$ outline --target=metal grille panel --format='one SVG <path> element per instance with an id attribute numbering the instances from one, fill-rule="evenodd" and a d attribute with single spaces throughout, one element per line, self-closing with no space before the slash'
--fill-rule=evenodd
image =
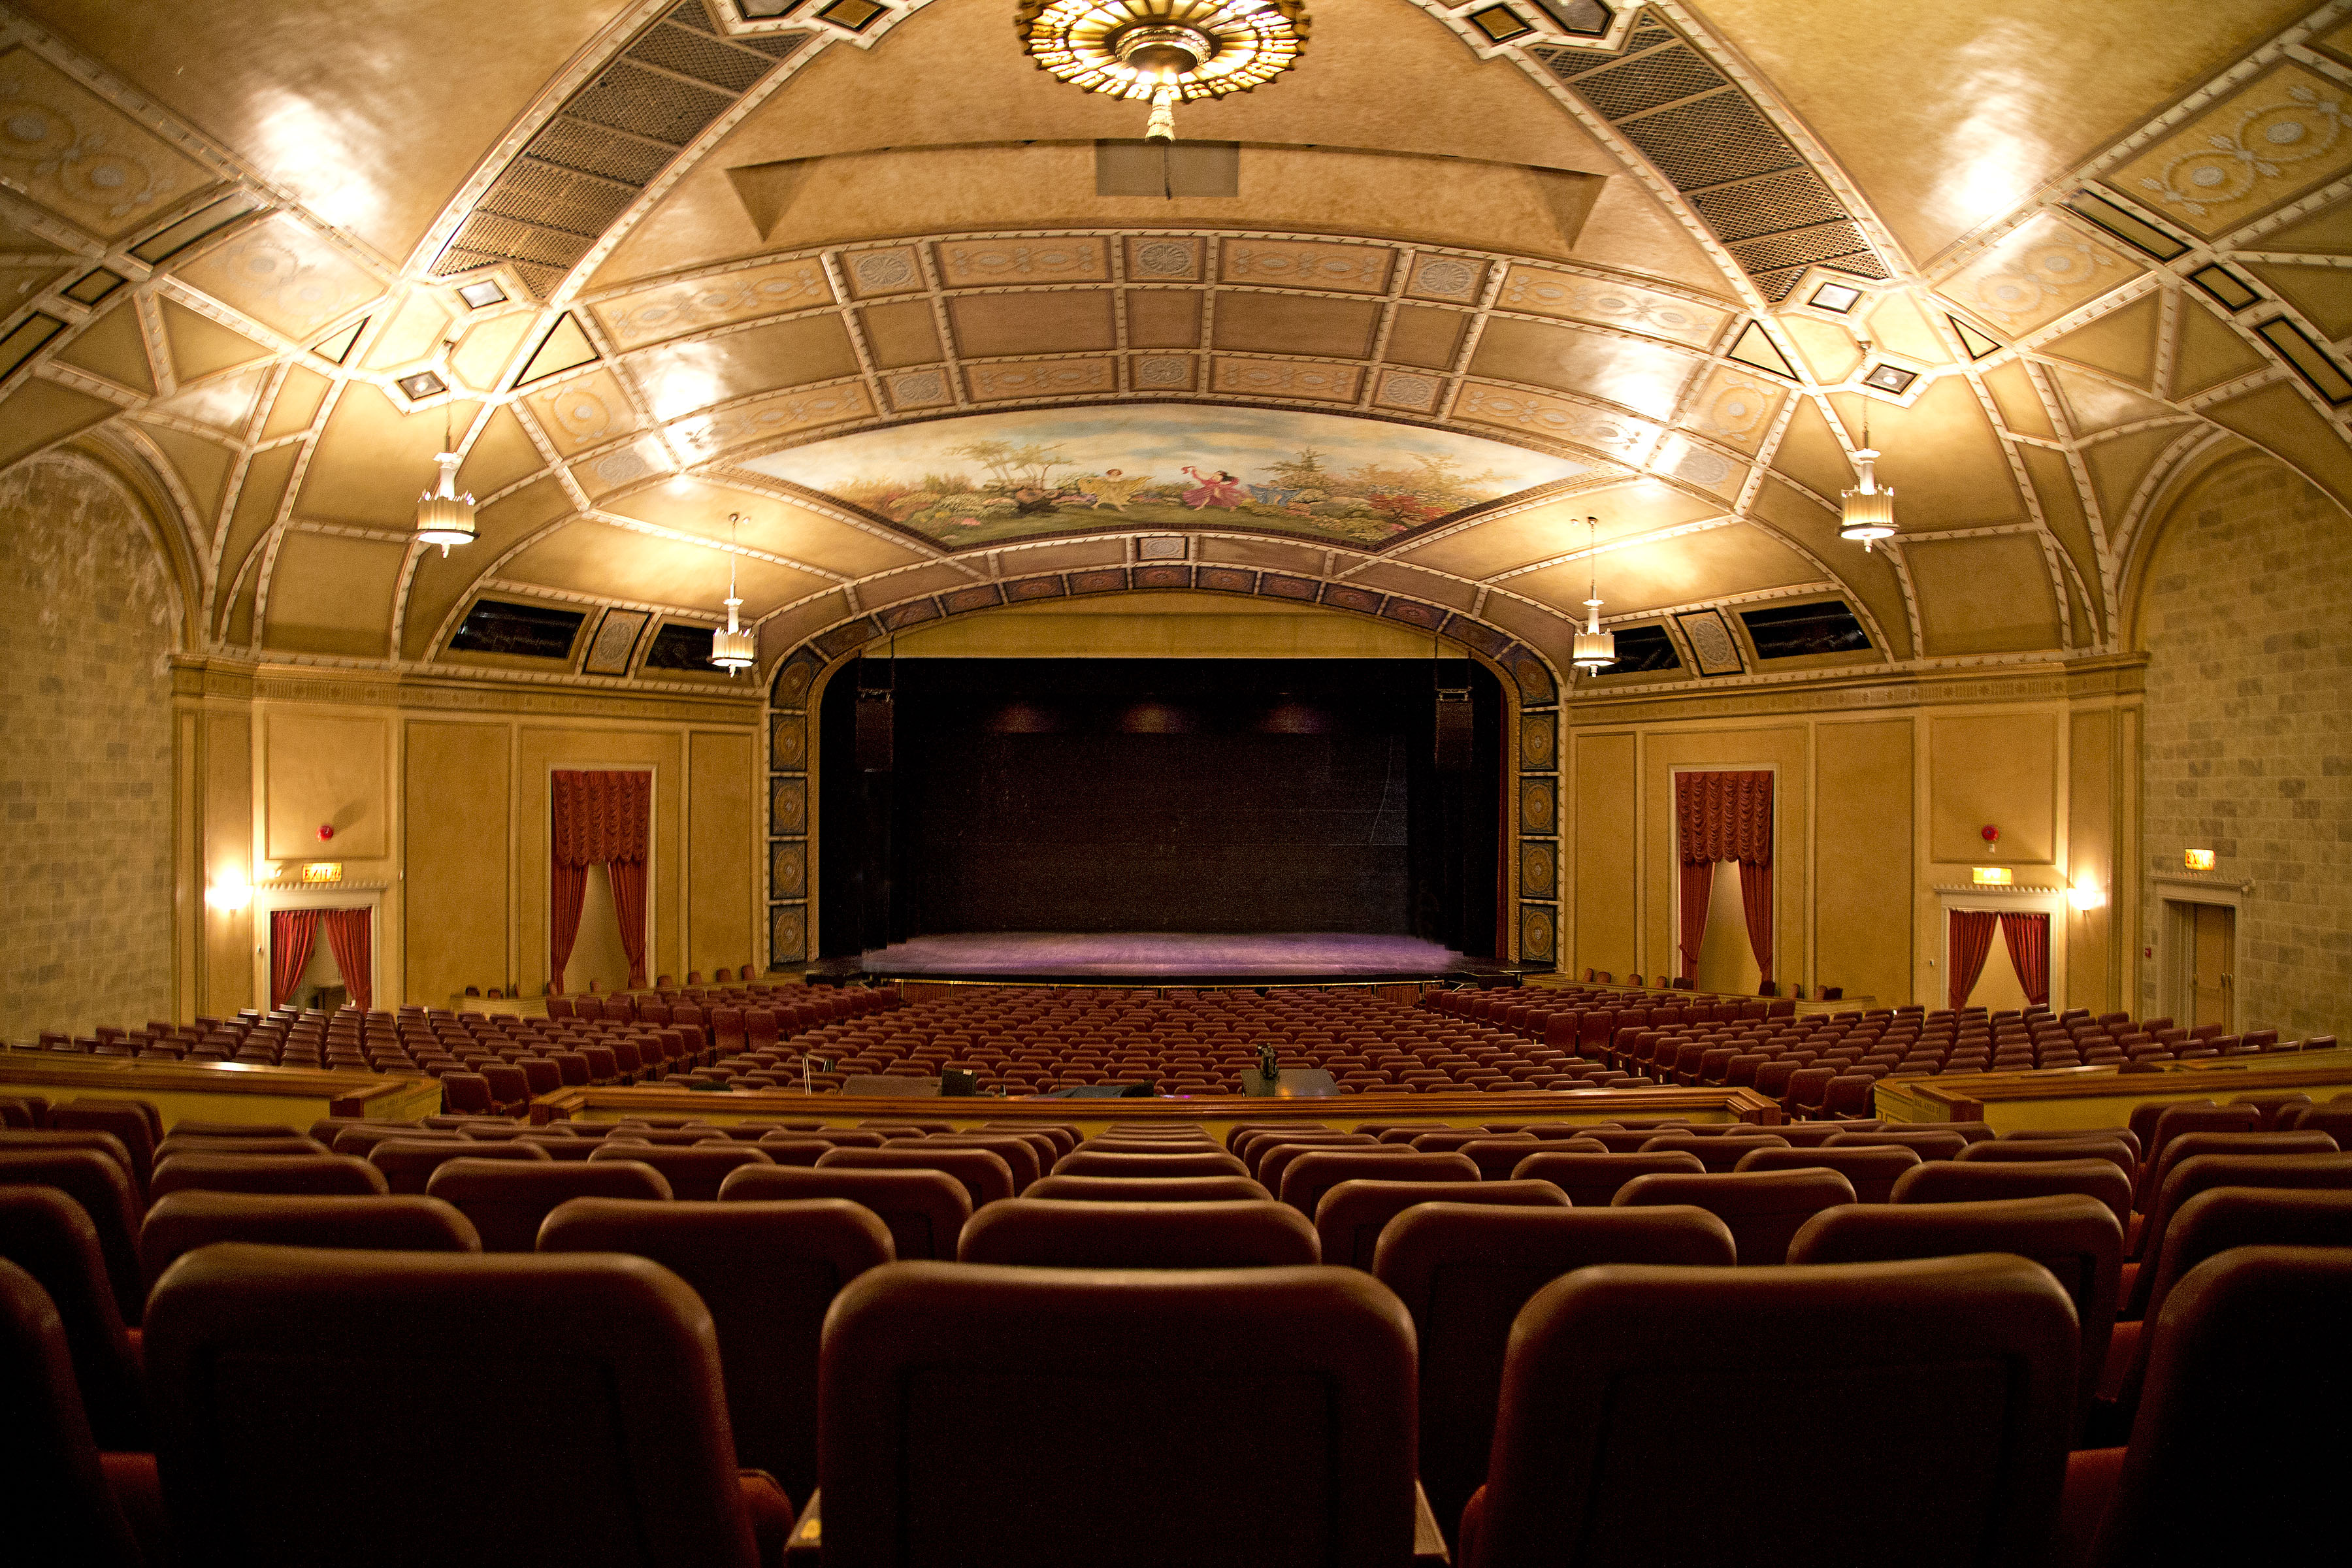
<path id="1" fill-rule="evenodd" d="M 1623 132 L 1677 187 L 1685 191 L 1795 166 L 1800 163 L 1793 149 L 1744 96 L 1730 92 L 1664 110 L 1622 127 Z"/>
<path id="2" fill-rule="evenodd" d="M 1729 247 L 1752 271 L 1821 261 L 1866 249 L 1866 242 L 1858 227 L 1848 219 L 1737 243 Z"/>
<path id="3" fill-rule="evenodd" d="M 675 149 L 629 138 L 606 128 L 559 114 L 530 141 L 525 153 L 532 157 L 638 187 L 649 182 L 675 156 Z"/>
<path id="4" fill-rule="evenodd" d="M 1837 221 L 1848 216 L 1845 209 L 1827 185 L 1810 170 L 1795 169 L 1743 184 L 1694 193 L 1693 204 L 1724 241 L 1732 243 L 1784 230 L 1798 225 Z"/>
<path id="5" fill-rule="evenodd" d="M 760 80 L 774 66 L 772 59 L 730 46 L 703 35 L 659 24 L 650 28 L 626 49 L 627 57 L 692 79 L 732 94 L 740 94 Z"/>
<path id="6" fill-rule="evenodd" d="M 1576 82 L 1577 89 L 1595 109 L 1614 122 L 1676 100 L 1716 90 L 1727 85 L 1726 79 L 1688 47 L 1678 45 L 1587 73 Z"/>
<path id="7" fill-rule="evenodd" d="M 614 63 L 565 106 L 565 113 L 681 149 L 730 105 L 728 98 L 688 85 L 625 60 Z"/>

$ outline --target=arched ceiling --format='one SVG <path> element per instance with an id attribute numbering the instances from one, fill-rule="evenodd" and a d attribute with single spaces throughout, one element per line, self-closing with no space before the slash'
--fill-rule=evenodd
<path id="1" fill-rule="evenodd" d="M 1606 7 L 1583 0 L 1320 0 L 1302 63 L 1257 92 L 1181 110 L 1182 164 L 1120 163 L 1142 110 L 1053 81 L 1022 54 L 1007 0 L 518 0 L 491 11 L 440 0 L 387 8 L 185 0 L 164 28 L 138 0 L 14 0 L 0 29 L 0 463 L 68 443 L 137 473 L 175 511 L 202 585 L 192 652 L 411 669 L 484 668 L 655 687 L 723 679 L 645 664 L 654 624 L 712 625 L 732 561 L 766 660 L 847 621 L 1129 580 L 1140 562 L 1185 562 L 1195 587 L 1302 583 L 1331 602 L 1520 640 L 1560 666 L 1593 577 L 1612 626 L 1663 628 L 1677 662 L 1604 685 L 2099 654 L 2120 647 L 2127 566 L 2157 498 L 2225 453 L 2260 447 L 2351 503 L 2352 5 L 2011 0 L 1937 15 L 1906 0 L 1729 0 Z M 463 651 L 450 638 L 481 597 L 580 612 L 565 659 Z M 1762 662 L 1736 610 L 1845 603 L 1872 646 Z M 481 540 L 444 557 L 407 533 L 446 431 L 480 506 Z M 1902 539 L 1869 553 L 1835 537 L 1864 429 L 1897 496 Z"/>

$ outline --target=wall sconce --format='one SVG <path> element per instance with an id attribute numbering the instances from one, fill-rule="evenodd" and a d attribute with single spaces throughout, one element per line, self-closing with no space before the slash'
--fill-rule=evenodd
<path id="1" fill-rule="evenodd" d="M 2071 905 L 2076 911 L 2089 911 L 2105 906 L 2106 900 L 2105 892 L 2097 884 L 2086 879 L 2077 882 L 2068 889 L 2068 898 Z"/>
<path id="2" fill-rule="evenodd" d="M 216 882 L 206 889 L 205 897 L 208 907 L 223 912 L 229 912 L 243 909 L 251 901 L 252 888 L 240 879 Z"/>
<path id="3" fill-rule="evenodd" d="M 2209 871 L 2214 868 L 2216 857 L 2214 850 L 2191 848 L 2184 852 L 2184 865 L 2187 869 L 2194 871 Z"/>

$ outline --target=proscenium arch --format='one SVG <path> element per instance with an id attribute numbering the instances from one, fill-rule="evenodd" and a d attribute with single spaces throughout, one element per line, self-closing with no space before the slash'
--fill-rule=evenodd
<path id="1" fill-rule="evenodd" d="M 766 861 L 760 880 L 768 918 L 760 937 L 762 968 L 810 959 L 821 892 L 816 878 L 816 715 L 828 683 L 869 647 L 899 631 L 1055 600 L 1089 599 L 1145 608 L 1153 595 L 1188 591 L 1383 622 L 1431 637 L 1433 651 L 1470 659 L 1494 675 L 1504 698 L 1502 771 L 1506 798 L 1500 805 L 1497 892 L 1504 953 L 1538 965 L 1556 962 L 1564 869 L 1559 820 L 1562 795 L 1561 677 L 1551 659 L 1491 623 L 1397 595 L 1381 594 L 1324 577 L 1178 562 L 1138 563 L 1116 568 L 1083 568 L 907 599 L 887 608 L 844 617 L 775 659 L 763 673 L 762 724 L 767 739 Z M 1527 877 L 1530 855 L 1550 868 L 1549 879 Z M 1073 589 L 1070 578 L 1104 580 Z"/>

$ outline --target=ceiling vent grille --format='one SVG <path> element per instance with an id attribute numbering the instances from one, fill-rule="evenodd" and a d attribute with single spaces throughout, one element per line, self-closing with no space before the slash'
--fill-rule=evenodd
<path id="1" fill-rule="evenodd" d="M 1810 266 L 1821 265 L 1866 278 L 1885 279 L 1889 272 L 1844 205 L 1751 100 L 1671 27 L 1646 17 L 1619 55 L 1600 57 L 1588 50 L 1533 47 L 1528 51 L 1638 149 L 1679 190 L 1770 301 L 1784 298 Z"/>
<path id="2" fill-rule="evenodd" d="M 691 142 L 809 39 L 809 34 L 770 35 L 737 39 L 718 36 L 698 0 L 685 0 L 633 38 L 605 68 L 572 96 L 498 176 L 453 236 L 431 270 L 440 278 L 504 263 L 542 299 L 547 298 L 648 184 Z"/>

